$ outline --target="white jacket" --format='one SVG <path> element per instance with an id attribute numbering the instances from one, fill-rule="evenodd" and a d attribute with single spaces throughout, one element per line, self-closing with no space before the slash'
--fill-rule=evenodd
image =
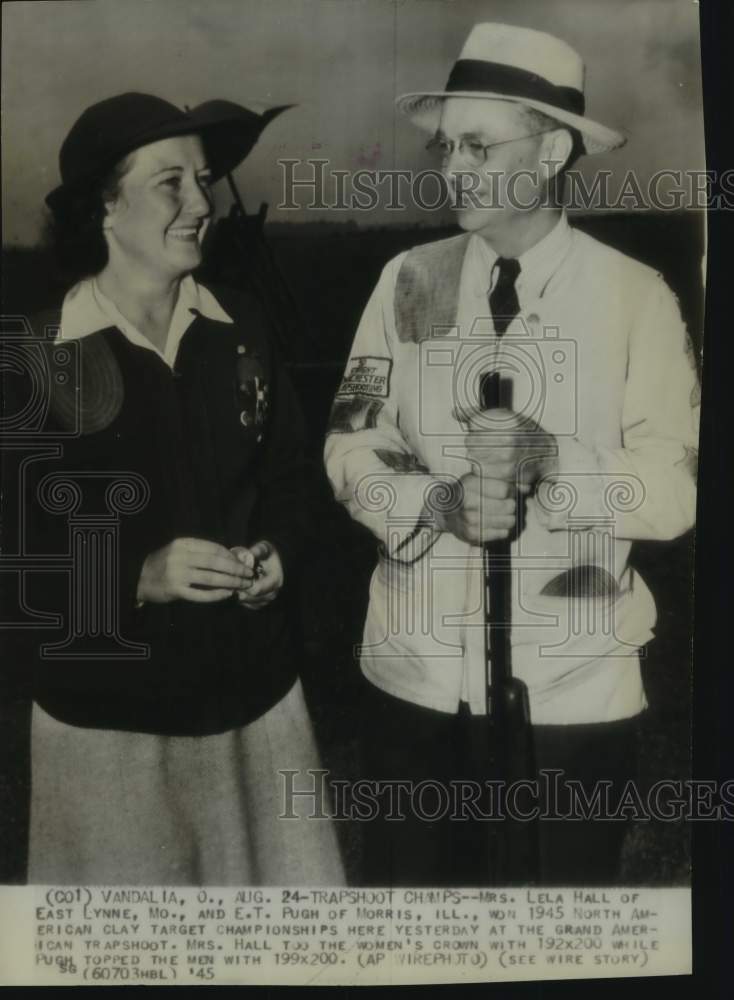
<path id="1" fill-rule="evenodd" d="M 517 289 L 521 312 L 501 340 L 495 336 L 487 299 L 496 255 L 481 237 L 464 235 L 401 254 L 387 264 L 363 315 L 335 403 L 325 449 L 326 465 L 337 499 L 383 543 L 373 578 L 360 662 L 365 675 L 384 691 L 424 706 L 453 713 L 462 697 L 475 713 L 485 712 L 485 665 L 481 551 L 419 519 L 437 483 L 470 470 L 463 443 L 465 431 L 456 411 L 475 402 L 478 374 L 497 367 L 513 378 L 513 405 L 557 437 L 560 472 L 528 501 L 524 528 L 513 545 L 513 673 L 528 684 L 532 722 L 553 724 L 607 721 L 633 716 L 645 706 L 638 651 L 652 636 L 656 607 L 645 583 L 627 562 L 634 539 L 671 539 L 686 531 L 694 522 L 699 394 L 695 362 L 676 300 L 660 276 L 650 268 L 569 227 L 564 215 L 552 232 L 521 257 Z M 549 596 L 540 591 L 563 571 L 582 564 L 603 568 L 617 583 L 611 598 Z"/>

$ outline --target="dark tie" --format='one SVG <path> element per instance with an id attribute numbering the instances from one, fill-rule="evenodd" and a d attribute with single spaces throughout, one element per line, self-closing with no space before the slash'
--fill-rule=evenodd
<path id="1" fill-rule="evenodd" d="M 518 260 L 514 258 L 506 258 L 498 257 L 495 264 L 498 270 L 497 280 L 494 287 L 489 296 L 489 304 L 494 324 L 496 335 L 501 336 L 505 332 L 510 322 L 519 313 L 519 303 L 515 287 L 515 282 L 521 270 Z"/>

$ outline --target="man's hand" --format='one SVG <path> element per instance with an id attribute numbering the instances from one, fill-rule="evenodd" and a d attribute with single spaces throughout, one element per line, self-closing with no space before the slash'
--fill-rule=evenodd
<path id="1" fill-rule="evenodd" d="M 137 589 L 137 598 L 139 602 L 167 603 L 179 599 L 200 603 L 216 602 L 227 598 L 246 584 L 248 579 L 245 567 L 227 548 L 211 541 L 194 538 L 178 538 L 166 546 L 148 555 L 143 565 Z"/>
<path id="2" fill-rule="evenodd" d="M 281 561 L 276 549 L 268 541 L 259 541 L 248 548 L 239 546 L 230 550 L 245 570 L 246 576 L 245 586 L 238 592 L 238 599 L 243 606 L 251 610 L 258 610 L 273 601 L 277 596 L 284 583 L 284 575 Z"/>
<path id="3" fill-rule="evenodd" d="M 439 530 L 450 532 L 461 540 L 473 545 L 479 545 L 485 542 L 507 538 L 516 525 L 516 501 L 507 482 L 482 476 L 473 472 L 463 475 L 456 486 L 456 494 L 450 510 L 435 514 Z"/>
<path id="4" fill-rule="evenodd" d="M 507 409 L 495 409 L 476 413 L 468 419 L 469 431 L 465 439 L 468 457 L 474 465 L 473 471 L 464 475 L 459 482 L 454 503 L 449 511 L 437 515 L 439 527 L 472 545 L 507 538 L 516 527 L 517 509 L 517 494 L 528 494 L 540 478 L 554 471 L 557 451 L 554 437 L 543 430 L 537 423 Z"/>
<path id="5" fill-rule="evenodd" d="M 513 491 L 530 492 L 539 479 L 557 470 L 557 446 L 555 437 L 547 432 L 534 421 L 511 410 L 498 408 L 477 413 L 468 419 L 469 431 L 465 439 L 468 458 L 480 468 L 482 477 L 507 483 Z"/>

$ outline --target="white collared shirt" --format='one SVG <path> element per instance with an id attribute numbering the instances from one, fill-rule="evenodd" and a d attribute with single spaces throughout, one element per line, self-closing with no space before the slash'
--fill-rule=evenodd
<path id="1" fill-rule="evenodd" d="M 174 366 L 181 340 L 197 313 L 214 320 L 227 323 L 234 322 L 206 287 L 198 284 L 191 275 L 187 275 L 180 283 L 178 295 L 168 332 L 164 351 L 160 351 L 148 338 L 123 316 L 113 302 L 103 294 L 94 277 L 85 278 L 75 285 L 66 295 L 62 306 L 59 335 L 62 339 L 77 340 L 111 326 L 117 327 L 131 343 L 154 352 L 170 367 Z"/>
<path id="2" fill-rule="evenodd" d="M 564 210 L 553 228 L 543 238 L 517 258 L 521 268 L 515 283 L 515 289 L 521 304 L 533 298 L 541 298 L 548 282 L 561 265 L 571 246 L 573 233 Z M 499 257 L 486 240 L 479 238 L 471 240 L 471 252 L 478 258 L 474 265 L 477 293 L 486 298 L 495 285 L 498 277 L 498 270 L 495 265 Z"/>

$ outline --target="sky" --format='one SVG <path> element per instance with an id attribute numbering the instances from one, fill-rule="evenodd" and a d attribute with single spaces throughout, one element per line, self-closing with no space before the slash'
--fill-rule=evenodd
<path id="1" fill-rule="evenodd" d="M 587 115 L 628 135 L 627 145 L 619 151 L 581 160 L 581 168 L 635 169 L 643 183 L 658 169 L 700 170 L 704 168 L 697 5 L 691 0 L 206 0 L 58 0 L 54 3 L 16 0 L 2 4 L 2 190 L 4 245 L 33 245 L 41 234 L 44 195 L 58 183 L 58 148 L 75 119 L 90 103 L 131 89 L 155 94 L 182 106 L 217 97 L 248 105 L 297 104 L 271 124 L 235 178 L 249 211 L 268 201 L 270 222 L 351 221 L 368 225 L 426 223 L 428 215 L 416 207 L 397 216 L 382 204 L 368 215 L 350 210 L 279 210 L 285 173 L 278 159 L 328 158 L 331 168 L 341 170 L 427 167 L 425 136 L 393 110 L 394 97 L 404 92 L 441 89 L 473 23 L 496 21 L 531 27 L 560 36 L 580 52 L 586 63 Z M 222 185 L 216 196 L 220 211 L 228 207 L 227 192 Z M 325 201 L 335 200 L 329 185 Z"/>

